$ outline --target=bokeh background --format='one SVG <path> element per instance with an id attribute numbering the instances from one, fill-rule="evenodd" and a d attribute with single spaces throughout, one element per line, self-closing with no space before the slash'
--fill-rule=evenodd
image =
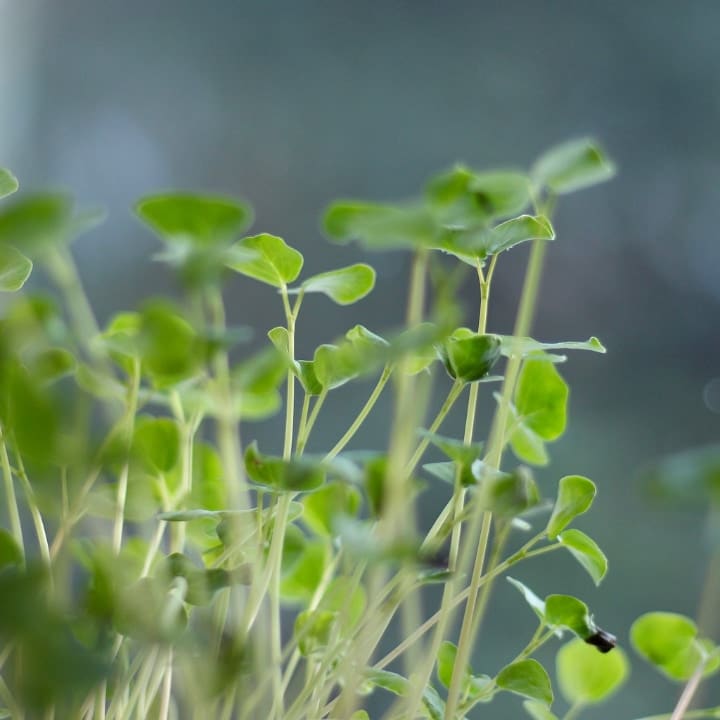
<path id="1" fill-rule="evenodd" d="M 107 206 L 110 221 L 78 242 L 74 249 L 86 287 L 101 320 L 156 293 L 179 291 L 168 271 L 148 258 L 159 246 L 128 210 L 137 197 L 158 189 L 187 188 L 244 196 L 256 207 L 256 229 L 277 233 L 301 249 L 311 272 L 366 258 L 381 271 L 375 294 L 349 311 L 309 297 L 304 308 L 302 354 L 360 322 L 380 332 L 400 321 L 409 257 L 399 252 L 368 258 L 358 248 L 327 245 L 318 220 L 325 204 L 339 196 L 392 200 L 417 194 L 427 176 L 460 160 L 476 167 L 527 166 L 549 144 L 591 134 L 606 146 L 621 168 L 617 180 L 563 201 L 557 216 L 558 241 L 551 246 L 534 336 L 547 340 L 602 338 L 608 355 L 576 354 L 562 370 L 573 387 L 569 433 L 553 447 L 553 464 L 538 474 L 548 494 L 560 475 L 575 472 L 593 477 L 601 489 L 594 511 L 579 524 L 601 543 L 611 560 L 611 574 L 598 590 L 568 557 L 521 567 L 514 573 L 541 594 L 564 591 L 582 596 L 595 611 L 597 621 L 625 641 L 632 619 L 650 608 L 695 613 L 709 551 L 702 512 L 663 507 L 649 501 L 639 480 L 641 467 L 662 454 L 719 439 L 720 429 L 720 243 L 717 215 L 720 204 L 720 4 L 715 0 L 572 0 L 331 2 L 327 0 L 244 1 L 142 0 L 0 0 L 0 164 L 12 168 L 25 188 L 67 187 L 82 204 Z M 476 670 L 492 672 L 523 645 L 534 622 L 518 595 L 500 584 L 474 663 Z M 678 691 L 635 658 L 632 679 L 611 705 L 582 717 L 622 719 L 668 710 Z M 280 305 L 269 288 L 236 281 L 227 293 L 231 321 L 256 326 L 259 337 L 280 319 Z M 510 332 L 526 250 L 518 250 L 499 263 L 489 329 Z M 362 401 L 367 388 L 361 385 L 335 402 L 318 426 L 315 446 L 332 441 Z M 355 446 L 383 447 L 388 398 Z M 481 717 L 516 719 L 522 714 L 517 701 L 491 706 Z M 266 446 L 276 442 L 271 424 L 251 429 Z M 428 515 L 442 501 L 427 494 L 422 499 Z M 463 294 L 469 311 L 478 302 L 470 285 Z M 460 412 L 443 429 L 460 428 Z"/>

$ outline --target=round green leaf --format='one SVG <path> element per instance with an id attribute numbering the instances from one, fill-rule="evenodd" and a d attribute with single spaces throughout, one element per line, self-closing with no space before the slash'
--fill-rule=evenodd
<path id="1" fill-rule="evenodd" d="M 532 171 L 533 181 L 539 186 L 544 186 L 556 194 L 568 193 L 612 179 L 616 171 L 614 164 L 605 156 L 603 152 L 591 139 L 584 138 L 563 143 L 550 149 L 537 160 Z"/>
<path id="2" fill-rule="evenodd" d="M 630 634 L 632 645 L 643 657 L 670 677 L 677 680 L 686 680 L 693 674 L 700 659 L 700 652 L 694 653 L 698 628 L 691 619 L 679 614 L 667 612 L 652 612 L 643 615 L 633 623 Z M 693 659 L 691 655 L 696 655 L 694 664 L 688 661 Z"/>
<path id="3" fill-rule="evenodd" d="M 301 253 L 287 245 L 282 238 L 268 234 L 260 234 L 255 236 L 247 237 L 235 243 L 233 247 L 241 250 L 254 252 L 254 257 L 246 259 L 241 258 L 227 260 L 226 265 L 237 272 L 260 281 L 279 288 L 296 280 L 303 266 L 303 257 Z"/>
<path id="4" fill-rule="evenodd" d="M 551 626 L 568 628 L 583 640 L 597 633 L 597 628 L 593 621 L 586 604 L 574 597 L 566 595 L 554 594 L 548 596 L 545 600 L 545 621 Z"/>
<path id="5" fill-rule="evenodd" d="M 0 245 L 0 292 L 14 292 L 21 289 L 30 275 L 33 265 L 32 261 L 10 245 Z"/>
<path id="6" fill-rule="evenodd" d="M 547 526 L 547 534 L 550 539 L 554 538 L 577 516 L 586 512 L 592 504 L 596 494 L 596 486 L 589 478 L 574 475 L 561 478 L 559 482 L 558 496 L 554 506 L 553 511 Z"/>
<path id="7" fill-rule="evenodd" d="M 359 263 L 350 266 L 312 276 L 302 283 L 302 288 L 305 293 L 323 293 L 340 305 L 348 305 L 356 302 L 370 293 L 375 284 L 376 273 L 374 269 L 367 264 Z M 297 293 L 300 289 L 294 289 L 289 292 Z"/>
<path id="8" fill-rule="evenodd" d="M 548 706 L 553 703 L 553 693 L 550 679 L 547 672 L 540 663 L 533 659 L 525 659 L 513 663 L 502 669 L 496 678 L 496 684 L 499 688 L 543 703 Z"/>
<path id="9" fill-rule="evenodd" d="M 252 212 L 249 206 L 241 202 L 224 197 L 183 193 L 170 193 L 144 198 L 138 202 L 135 209 L 138 216 L 154 230 L 162 239 L 171 243 L 205 246 L 225 243 L 247 227 L 252 219 Z"/>
<path id="10" fill-rule="evenodd" d="M 5 197 L 17 191 L 19 185 L 16 177 L 8 170 L 0 167 L 0 198 Z"/>
<path id="11" fill-rule="evenodd" d="M 570 705 L 582 705 L 600 703 L 610 696 L 622 685 L 629 673 L 629 664 L 623 651 L 619 647 L 606 654 L 598 652 L 597 649 L 577 638 L 564 645 L 558 652 L 556 660 L 558 681 L 562 694 Z"/>
<path id="12" fill-rule="evenodd" d="M 591 576 L 596 585 L 599 585 L 607 571 L 608 565 L 607 558 L 595 541 L 584 533 L 575 529 L 571 529 L 564 532 L 558 536 L 558 541 L 566 547 Z"/>

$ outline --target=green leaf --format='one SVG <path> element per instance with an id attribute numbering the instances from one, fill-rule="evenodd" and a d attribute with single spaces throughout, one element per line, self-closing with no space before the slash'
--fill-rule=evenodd
<path id="1" fill-rule="evenodd" d="M 0 571 L 9 566 L 18 566 L 22 564 L 23 560 L 23 554 L 21 549 L 14 538 L 7 530 L 0 528 Z"/>
<path id="2" fill-rule="evenodd" d="M 251 259 L 231 259 L 226 263 L 228 267 L 244 275 L 279 288 L 284 286 L 296 280 L 303 266 L 303 257 L 301 253 L 287 245 L 284 240 L 279 237 L 265 233 L 254 236 L 247 237 L 235 243 L 233 247 L 245 251 L 249 250 L 255 252 L 255 257 Z"/>
<path id="3" fill-rule="evenodd" d="M 542 357 L 547 350 L 584 350 L 604 354 L 607 350 L 595 336 L 591 337 L 586 341 L 567 341 L 552 343 L 544 343 L 528 337 L 519 337 L 499 335 L 501 343 L 501 354 L 507 357 L 518 355 L 524 358 L 537 356 Z M 554 359 L 566 358 L 561 355 L 552 355 Z"/>
<path id="4" fill-rule="evenodd" d="M 574 597 L 567 595 L 554 594 L 546 597 L 545 602 L 545 621 L 548 625 L 561 628 L 568 628 L 584 641 L 596 633 L 598 629 L 594 622 L 586 604 Z"/>
<path id="5" fill-rule="evenodd" d="M 407 248 L 430 245 L 435 241 L 438 229 L 436 222 L 429 210 L 421 205 L 388 205 L 367 203 L 355 201 L 339 201 L 330 206 L 324 215 L 324 228 L 329 237 L 339 242 L 346 243 L 352 240 L 357 240 L 367 247 L 374 249 Z"/>
<path id="6" fill-rule="evenodd" d="M 0 245 L 0 292 L 14 292 L 22 288 L 29 277 L 31 273 L 33 265 L 32 261 L 10 245 Z"/>
<path id="7" fill-rule="evenodd" d="M 162 474 L 170 472 L 178 462 L 180 454 L 180 432 L 176 422 L 168 418 L 160 418 L 145 416 L 137 419 L 135 425 L 133 441 L 133 454 L 151 473 Z"/>
<path id="8" fill-rule="evenodd" d="M 456 462 L 460 469 L 460 482 L 466 486 L 475 485 L 477 481 L 472 469 L 473 463 L 481 457 L 483 447 L 482 443 L 471 443 L 467 444 L 462 441 L 420 429 L 418 433 L 429 440 L 454 462 L 449 465 L 453 466 Z M 443 475 L 437 475 L 435 466 L 444 466 L 444 463 L 436 463 L 423 466 L 427 470 L 444 480 L 445 469 L 436 468 Z"/>
<path id="9" fill-rule="evenodd" d="M 595 704 L 605 700 L 618 690 L 629 674 L 629 664 L 623 651 L 619 647 L 607 654 L 598 653 L 594 648 L 577 638 L 564 645 L 558 652 L 556 660 L 558 682 L 563 695 L 570 705 L 582 705 Z"/>
<path id="10" fill-rule="evenodd" d="M 461 693 L 466 702 L 474 703 L 484 696 L 491 694 L 494 683 L 487 675 L 474 676 L 468 663 L 463 677 Z M 439 649 L 437 661 L 437 672 L 438 678 L 444 687 L 449 688 L 451 683 L 456 659 L 457 648 L 452 642 L 444 641 Z"/>
<path id="11" fill-rule="evenodd" d="M 499 688 L 543 703 L 548 706 L 552 704 L 553 694 L 550 678 L 541 664 L 533 659 L 526 659 L 512 663 L 501 670 L 496 679 L 496 683 Z"/>
<path id="12" fill-rule="evenodd" d="M 481 488 L 481 503 L 483 507 L 501 517 L 508 518 L 514 517 L 539 504 L 541 498 L 537 485 L 529 468 L 520 466 L 510 473 L 500 473 L 483 482 Z"/>
<path id="13" fill-rule="evenodd" d="M 352 516 L 356 515 L 360 507 L 361 501 L 360 493 L 356 488 L 343 483 L 333 482 L 326 485 L 315 492 L 306 496 L 302 501 L 304 507 L 303 522 L 315 533 L 321 536 L 332 537 L 334 520 L 338 515 L 347 515 Z"/>
<path id="14" fill-rule="evenodd" d="M 553 713 L 543 704 L 536 701 L 524 701 L 523 707 L 531 717 L 534 720 L 558 720 L 557 716 Z"/>
<path id="15" fill-rule="evenodd" d="M 528 587 L 519 581 L 508 576 L 507 579 L 523 596 L 525 600 L 541 621 L 544 621 L 545 615 L 545 602 L 541 599 Z"/>
<path id="16" fill-rule="evenodd" d="M 532 177 L 535 185 L 546 187 L 555 194 L 565 194 L 609 180 L 615 175 L 616 170 L 614 165 L 591 139 L 583 138 L 563 143 L 552 148 L 538 158 L 532 170 Z"/>
<path id="17" fill-rule="evenodd" d="M 466 328 L 460 328 L 452 333 L 445 343 L 437 347 L 438 351 L 448 373 L 452 378 L 467 382 L 474 382 L 487 376 L 492 368 L 500 357 L 500 342 L 498 337 L 494 335 L 474 333 Z"/>
<path id="18" fill-rule="evenodd" d="M 9 170 L 0 167 L 0 199 L 16 192 L 19 186 L 17 179 Z"/>
<path id="19" fill-rule="evenodd" d="M 350 266 L 312 276 L 303 282 L 301 286 L 305 293 L 323 293 L 335 302 L 341 305 L 353 304 L 370 293 L 375 285 L 376 274 L 374 269 L 367 264 L 359 263 Z M 298 293 L 300 289 L 291 289 L 290 293 Z"/>
<path id="20" fill-rule="evenodd" d="M 306 603 L 311 600 L 322 580 L 326 567 L 330 560 L 330 553 L 327 543 L 323 540 L 307 542 L 301 552 L 297 560 L 288 572 L 283 575 L 280 587 L 282 598 L 294 602 Z"/>
<path id="21" fill-rule="evenodd" d="M 515 405 L 523 420 L 524 424 L 545 441 L 555 440 L 563 434 L 566 426 L 566 408 L 569 391 L 568 387 L 552 363 L 540 360 L 533 360 L 524 362 L 520 375 L 515 395 Z"/>
<path id="22" fill-rule="evenodd" d="M 249 479 L 255 483 L 269 488 L 276 492 L 306 492 L 319 488 L 325 481 L 326 469 L 318 462 L 305 457 L 286 460 L 277 457 L 260 454 L 256 441 L 245 450 L 244 460 Z"/>
<path id="23" fill-rule="evenodd" d="M 146 223 L 165 241 L 176 244 L 186 244 L 206 247 L 217 244 L 226 244 L 229 240 L 247 227 L 252 220 L 252 212 L 249 206 L 241 202 L 220 196 L 198 195 L 183 193 L 172 193 L 148 197 L 139 201 L 135 208 L 137 215 Z"/>
<path id="24" fill-rule="evenodd" d="M 35 259 L 53 247 L 67 243 L 102 220 L 105 214 L 99 212 L 87 212 L 74 215 L 74 203 L 70 197 L 62 194 L 47 194 L 26 195 L 0 211 L 0 244 L 9 244 L 17 248 L 30 258 Z"/>
<path id="25" fill-rule="evenodd" d="M 510 249 L 519 244 L 533 240 L 554 240 L 555 232 L 549 220 L 543 216 L 522 215 L 491 228 L 450 229 L 444 233 L 437 248 L 457 256 L 470 264 L 475 265 L 477 261 Z"/>
<path id="26" fill-rule="evenodd" d="M 553 540 L 575 517 L 584 513 L 592 506 L 596 493 L 596 485 L 589 479 L 582 476 L 573 475 L 563 477 L 559 482 L 558 496 L 554 506 L 553 511 L 547 526 L 547 536 Z"/>
<path id="27" fill-rule="evenodd" d="M 607 558 L 594 540 L 579 530 L 571 529 L 564 532 L 557 537 L 558 541 L 567 548 L 578 561 L 589 573 L 596 585 L 599 585 L 607 572 L 608 564 Z"/>
<path id="28" fill-rule="evenodd" d="M 701 659 L 700 653 L 696 654 L 694 665 L 686 661 L 693 658 L 697 635 L 697 626 L 691 619 L 679 614 L 667 612 L 652 612 L 643 615 L 633 623 L 630 633 L 631 642 L 638 653 L 672 679 L 683 681 L 688 679 L 694 672 Z"/>

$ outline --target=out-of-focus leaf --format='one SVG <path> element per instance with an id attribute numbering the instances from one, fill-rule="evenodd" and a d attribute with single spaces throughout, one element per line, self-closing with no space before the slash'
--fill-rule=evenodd
<path id="1" fill-rule="evenodd" d="M 552 148 L 539 157 L 531 172 L 534 183 L 538 186 L 543 186 L 556 194 L 565 194 L 609 180 L 615 175 L 616 168 L 592 139 L 583 138 L 563 143 Z"/>

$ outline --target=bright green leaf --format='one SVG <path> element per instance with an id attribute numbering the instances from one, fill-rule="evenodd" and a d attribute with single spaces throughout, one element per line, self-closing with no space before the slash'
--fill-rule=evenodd
<path id="1" fill-rule="evenodd" d="M 33 265 L 32 261 L 10 245 L 0 245 L 0 292 L 14 292 L 21 289 L 30 275 Z"/>
<path id="2" fill-rule="evenodd" d="M 254 236 L 247 237 L 237 242 L 233 247 L 254 252 L 256 256 L 250 259 L 232 259 L 227 262 L 227 266 L 239 273 L 279 288 L 296 280 L 303 266 L 303 257 L 300 252 L 287 245 L 285 241 L 279 237 L 265 233 Z"/>
<path id="3" fill-rule="evenodd" d="M 667 612 L 651 612 L 640 617 L 632 625 L 630 635 L 633 646 L 645 659 L 675 680 L 687 680 L 693 673 L 696 667 L 689 667 L 685 661 L 695 644 L 697 635 L 697 626 L 691 619 L 679 614 Z M 678 664 L 678 659 L 683 660 Z"/>
<path id="4" fill-rule="evenodd" d="M 524 362 L 518 381 L 515 397 L 515 406 L 525 425 L 546 441 L 555 440 L 563 434 L 566 424 L 566 408 L 569 392 L 568 387 L 552 363 L 540 360 L 533 360 Z"/>
<path id="5" fill-rule="evenodd" d="M 533 166 L 532 177 L 536 185 L 546 187 L 555 194 L 568 193 L 612 179 L 615 173 L 615 166 L 592 140 L 584 138 L 566 142 L 552 148 L 541 156 Z"/>
<path id="6" fill-rule="evenodd" d="M 560 628 L 564 627 L 569 629 L 585 641 L 597 632 L 597 628 L 593 621 L 586 604 L 574 597 L 567 595 L 554 594 L 545 597 L 545 620 L 548 625 Z"/>
<path id="7" fill-rule="evenodd" d="M 550 678 L 541 664 L 533 659 L 526 659 L 512 663 L 501 670 L 496 679 L 496 683 L 499 688 L 546 704 L 551 706 L 553 699 L 553 693 Z"/>
<path id="8" fill-rule="evenodd" d="M 162 239 L 172 243 L 206 246 L 226 243 L 249 225 L 252 219 L 252 211 L 246 204 L 232 199 L 216 196 L 205 196 L 182 193 L 171 193 L 147 197 L 138 202 L 135 209 L 138 216 L 152 228 Z"/>
<path id="9" fill-rule="evenodd" d="M 556 660 L 558 682 L 562 693 L 568 703 L 583 705 L 602 702 L 618 690 L 629 674 L 629 664 L 623 651 L 619 647 L 604 655 L 578 637 L 563 646 L 558 652 Z"/>
<path id="10" fill-rule="evenodd" d="M 548 537 L 553 539 L 576 517 L 586 512 L 591 506 L 596 494 L 596 485 L 589 479 L 582 476 L 564 476 L 559 482 L 558 496 L 553 509 L 547 528 Z"/>
<path id="11" fill-rule="evenodd" d="M 558 535 L 558 541 L 568 549 L 578 561 L 589 573 L 596 585 L 599 585 L 607 571 L 608 565 L 607 558 L 594 540 L 580 531 L 575 529 L 569 529 Z"/>
<path id="12" fill-rule="evenodd" d="M 19 185 L 17 180 L 13 174 L 8 170 L 0 167 L 0 198 L 5 197 L 17 191 Z"/>
<path id="13" fill-rule="evenodd" d="M 340 305 L 348 305 L 356 302 L 370 293 L 375 284 L 376 273 L 374 269 L 367 264 L 359 263 L 350 266 L 312 276 L 303 282 L 301 286 L 305 293 L 323 293 Z M 294 289 L 289 292 L 298 293 L 299 289 Z"/>

